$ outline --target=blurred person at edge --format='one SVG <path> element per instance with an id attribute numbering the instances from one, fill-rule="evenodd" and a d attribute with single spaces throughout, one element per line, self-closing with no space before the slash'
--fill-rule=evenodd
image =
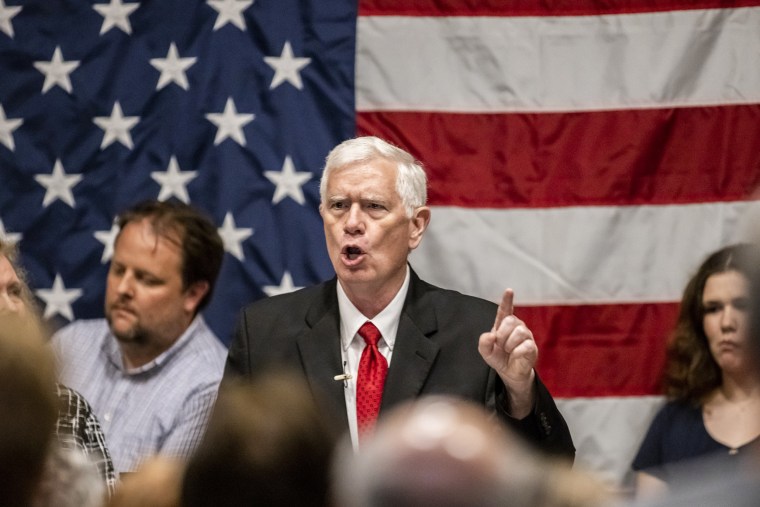
<path id="1" fill-rule="evenodd" d="M 636 491 L 639 498 L 657 496 L 684 483 L 693 484 L 694 478 L 704 475 L 727 477 L 741 472 L 744 454 L 753 454 L 760 441 L 760 383 L 754 355 L 755 342 L 760 342 L 757 328 L 750 330 L 750 317 L 760 313 L 760 300 L 750 300 L 750 284 L 760 258 L 758 246 L 749 244 L 735 244 L 716 251 L 705 260 L 685 288 L 676 327 L 668 346 L 664 385 L 667 402 L 656 415 L 633 462 L 633 469 L 637 472 Z"/>
<path id="2" fill-rule="evenodd" d="M 54 362 L 52 354 L 45 344 L 40 327 L 14 312 L 2 311 L 0 315 L 0 505 L 11 507 L 29 507 L 33 505 L 39 490 L 45 468 L 45 463 L 54 445 L 54 434 L 57 411 L 57 400 L 52 387 L 55 382 Z"/>
<path id="3" fill-rule="evenodd" d="M 96 468 L 95 474 L 100 476 L 103 491 L 112 492 L 117 481 L 113 465 L 100 424 L 88 402 L 77 392 L 59 383 L 55 383 L 55 393 L 58 399 L 58 416 L 56 421 L 55 432 L 58 448 L 51 451 L 48 457 L 41 495 L 48 499 L 37 498 L 40 502 L 53 501 L 53 489 L 62 483 L 69 483 L 69 488 L 73 488 L 72 483 L 83 484 L 82 490 L 93 492 L 93 498 L 101 493 L 98 488 L 87 485 L 91 475 L 87 469 L 89 464 Z M 0 314 L 12 314 L 26 320 L 31 325 L 38 326 L 43 332 L 39 309 L 31 294 L 23 269 L 19 266 L 16 246 L 0 237 Z M 76 451 L 84 455 L 82 460 L 73 455 Z M 63 499 L 59 497 L 54 501 L 63 507 Z M 80 506 L 85 505 L 80 501 Z"/>

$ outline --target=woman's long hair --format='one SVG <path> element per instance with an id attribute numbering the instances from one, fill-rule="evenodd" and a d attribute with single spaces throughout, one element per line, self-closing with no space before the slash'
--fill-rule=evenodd
<path id="1" fill-rule="evenodd" d="M 704 311 L 702 300 L 704 289 L 708 278 L 715 274 L 735 271 L 743 275 L 749 280 L 759 259 L 757 246 L 748 244 L 735 244 L 716 251 L 705 260 L 688 283 L 683 294 L 677 323 L 669 342 L 667 350 L 667 359 L 663 382 L 665 394 L 671 400 L 682 402 L 701 407 L 708 395 L 722 383 L 722 372 L 711 353 L 703 325 Z"/>

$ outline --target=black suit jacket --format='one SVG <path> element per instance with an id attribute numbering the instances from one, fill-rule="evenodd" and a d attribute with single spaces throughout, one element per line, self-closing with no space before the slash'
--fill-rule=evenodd
<path id="1" fill-rule="evenodd" d="M 479 335 L 493 326 L 497 307 L 494 303 L 436 287 L 423 281 L 412 271 L 408 293 L 402 311 L 393 353 L 384 389 L 380 415 L 401 402 L 428 394 L 454 395 L 475 401 L 494 411 L 499 417 L 540 448 L 550 453 L 573 458 L 575 451 L 568 428 L 547 389 L 536 376 L 537 403 L 531 415 L 522 420 L 515 420 L 506 413 L 506 392 L 500 379 L 481 357 L 477 349 Z M 328 282 L 291 293 L 259 300 L 243 310 L 231 345 L 224 377 L 249 376 L 275 368 L 294 369 L 302 372 L 328 415 L 344 429 L 348 430 L 343 383 L 332 378 L 342 372 L 340 344 L 340 326 L 336 282 L 335 278 Z"/>

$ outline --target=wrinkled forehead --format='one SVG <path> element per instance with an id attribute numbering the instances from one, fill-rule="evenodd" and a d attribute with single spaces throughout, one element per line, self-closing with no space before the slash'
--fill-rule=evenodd
<path id="1" fill-rule="evenodd" d="M 348 185 L 355 185 L 359 184 L 368 185 L 389 185 L 395 189 L 398 175 L 398 169 L 396 164 L 392 161 L 382 158 L 375 158 L 368 160 L 362 160 L 349 163 L 333 169 L 328 176 L 327 185 L 327 190 Z"/>

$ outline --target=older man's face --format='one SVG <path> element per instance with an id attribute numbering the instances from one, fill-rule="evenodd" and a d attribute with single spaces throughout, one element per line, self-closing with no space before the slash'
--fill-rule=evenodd
<path id="1" fill-rule="evenodd" d="M 383 159 L 359 163 L 336 169 L 328 180 L 325 202 L 319 207 L 323 220 L 328 252 L 337 275 L 345 289 L 366 287 L 364 288 L 381 290 L 400 286 L 406 273 L 406 263 L 409 252 L 418 245 L 427 222 L 418 218 L 417 213 L 411 218 L 407 216 L 401 199 L 396 189 L 397 170 L 395 164 Z"/>
<path id="2" fill-rule="evenodd" d="M 0 313 L 8 312 L 11 313 L 19 313 L 26 312 L 27 308 L 24 299 L 24 286 L 12 266 L 9 260 L 4 256 L 0 254 Z"/>

